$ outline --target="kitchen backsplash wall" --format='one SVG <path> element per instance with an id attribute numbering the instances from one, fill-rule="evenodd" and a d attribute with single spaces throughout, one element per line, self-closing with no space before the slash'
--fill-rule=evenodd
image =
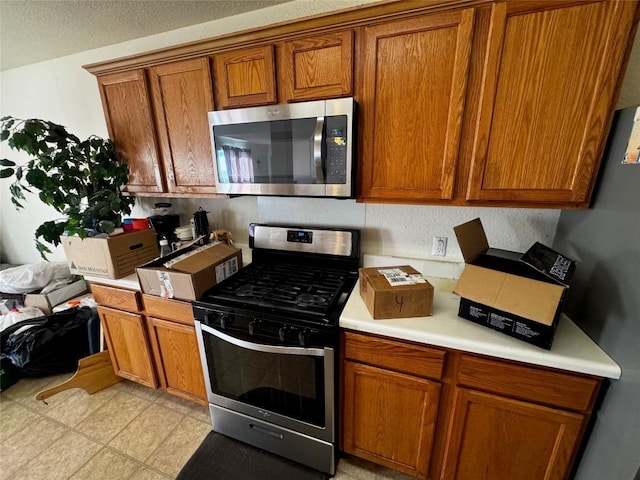
<path id="1" fill-rule="evenodd" d="M 367 253 L 418 258 L 430 258 L 433 235 L 448 237 L 447 255 L 441 260 L 459 262 L 461 257 L 452 229 L 455 225 L 478 216 L 482 218 L 491 245 L 512 250 L 525 250 L 534 240 L 549 244 L 554 236 L 560 211 L 554 210 L 440 207 L 358 204 L 351 200 L 249 197 L 229 199 L 171 199 L 174 213 L 181 213 L 183 225 L 200 206 L 208 211 L 210 222 L 215 226 L 229 229 L 238 243 L 246 243 L 248 225 L 251 221 L 349 226 L 363 228 L 363 251 Z M 367 3 L 372 0 L 340 0 L 323 2 L 295 1 L 262 10 L 202 24 L 32 65 L 0 72 L 0 116 L 11 115 L 20 118 L 41 118 L 65 125 L 70 131 L 83 138 L 92 134 L 108 136 L 95 76 L 82 69 L 82 65 L 134 54 L 231 32 Z M 10 201 L 9 182 L 1 181 L 0 186 L 0 256 L 3 262 L 30 263 L 41 261 L 33 242 L 35 229 L 44 221 L 55 219 L 59 214 L 41 203 L 36 196 L 29 196 L 25 210 L 16 211 Z M 636 77 L 626 79 L 621 90 L 626 101 L 640 102 L 638 71 L 638 48 L 633 49 L 629 70 Z M 140 198 L 132 216 L 149 216 L 156 198 Z M 16 155 L 2 143 L 0 157 L 16 159 Z M 65 259 L 62 249 L 57 249 L 49 259 L 60 261 Z"/>
<path id="2" fill-rule="evenodd" d="M 210 225 L 230 230 L 235 241 L 241 244 L 248 243 L 248 223 L 253 222 L 362 228 L 362 248 L 365 253 L 380 255 L 415 258 L 432 258 L 436 260 L 455 262 L 463 261 L 453 230 L 454 226 L 477 217 L 481 218 L 491 246 L 518 251 L 525 251 L 535 240 L 550 245 L 553 240 L 560 212 L 556 210 L 457 207 L 414 206 L 367 204 L 357 203 L 353 200 L 271 197 L 240 197 L 229 199 L 171 199 L 174 213 L 183 213 L 181 220 L 188 223 L 191 214 L 201 207 L 207 211 Z M 432 241 L 434 236 L 448 237 L 446 257 L 431 257 Z M 141 216 L 148 213 L 157 199 L 147 198 L 138 203 L 135 210 Z"/>

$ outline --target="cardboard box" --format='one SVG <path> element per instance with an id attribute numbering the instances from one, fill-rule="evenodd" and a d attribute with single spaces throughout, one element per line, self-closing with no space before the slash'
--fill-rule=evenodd
<path id="1" fill-rule="evenodd" d="M 192 246 L 181 249 L 165 257 L 160 258 L 141 266 L 136 269 L 141 289 L 145 293 L 167 298 L 173 298 L 183 300 L 198 300 L 206 290 L 237 272 L 242 266 L 242 250 L 223 243 L 216 243 L 203 246 Z"/>
<path id="2" fill-rule="evenodd" d="M 459 316 L 545 349 L 550 349 L 571 278 L 575 269 L 575 262 L 561 254 L 537 242 L 525 254 L 490 248 L 479 218 L 454 228 L 466 265 L 453 291 L 460 296 Z"/>
<path id="3" fill-rule="evenodd" d="M 401 266 L 363 268 L 359 269 L 360 293 L 373 319 L 381 319 L 428 316 L 432 314 L 433 294 L 433 286 L 416 270 L 409 265 Z"/>
<path id="4" fill-rule="evenodd" d="M 46 316 L 52 313 L 54 307 L 65 302 L 70 299 L 82 294 L 88 291 L 87 284 L 83 278 L 46 294 L 36 293 L 30 293 L 25 295 L 24 300 L 24 305 L 39 308 Z"/>
<path id="5" fill-rule="evenodd" d="M 150 261 L 158 256 L 158 248 L 155 229 L 146 229 L 148 230 L 133 231 L 107 237 L 89 237 L 82 239 L 76 236 L 60 237 L 71 273 L 83 275 L 106 277 L 115 279 L 127 276 L 135 272 L 136 267 Z"/>

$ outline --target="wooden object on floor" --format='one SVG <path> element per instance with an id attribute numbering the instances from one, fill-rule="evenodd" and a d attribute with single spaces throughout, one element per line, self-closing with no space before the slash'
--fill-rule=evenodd
<path id="1" fill-rule="evenodd" d="M 60 384 L 37 393 L 35 397 L 38 400 L 44 400 L 56 394 L 71 388 L 79 388 L 83 389 L 89 394 L 93 394 L 114 384 L 122 380 L 122 378 L 115 375 L 108 351 L 103 351 L 78 360 L 78 370 L 71 378 Z"/>

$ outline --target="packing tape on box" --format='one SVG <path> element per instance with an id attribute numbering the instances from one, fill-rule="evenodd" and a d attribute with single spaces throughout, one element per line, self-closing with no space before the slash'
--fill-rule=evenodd
<path id="1" fill-rule="evenodd" d="M 164 267 L 170 269 L 176 264 L 186 259 L 203 251 L 205 251 L 222 242 L 217 242 L 215 243 L 209 244 L 202 246 L 196 248 L 174 258 L 162 264 Z M 200 239 L 205 238 L 202 236 L 196 239 L 191 243 L 182 247 L 185 248 L 193 244 L 196 244 Z"/>
<path id="2" fill-rule="evenodd" d="M 164 298 L 168 298 L 169 299 L 174 298 L 174 289 L 170 277 L 169 273 L 167 272 L 158 271 L 157 273 L 160 285 L 160 296 Z"/>
<path id="3" fill-rule="evenodd" d="M 410 274 L 405 272 L 401 269 L 397 268 L 391 269 L 378 269 L 378 272 L 384 276 L 391 286 L 396 286 L 411 285 L 419 283 L 426 283 L 426 281 L 422 275 L 423 274 Z"/>

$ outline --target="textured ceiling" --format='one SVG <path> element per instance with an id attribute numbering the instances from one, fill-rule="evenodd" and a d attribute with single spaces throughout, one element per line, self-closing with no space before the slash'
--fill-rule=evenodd
<path id="1" fill-rule="evenodd" d="M 291 0 L 0 0 L 0 69 L 4 70 L 30 64 L 122 42 L 267 7 Z"/>

